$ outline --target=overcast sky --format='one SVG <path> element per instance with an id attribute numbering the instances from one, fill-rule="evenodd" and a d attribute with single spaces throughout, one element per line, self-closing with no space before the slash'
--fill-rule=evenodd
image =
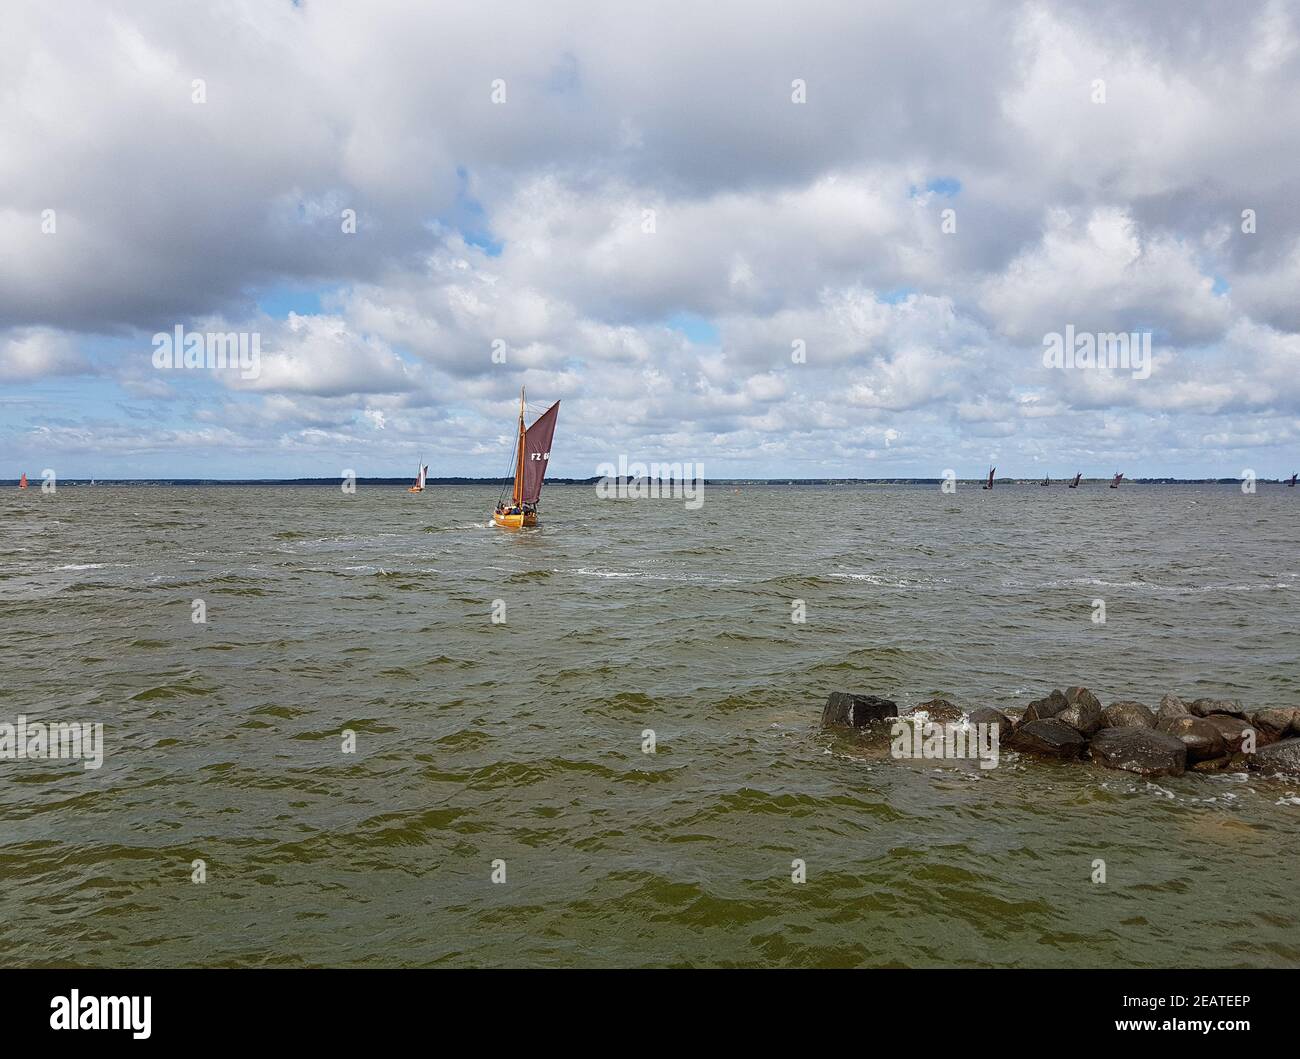
<path id="1" fill-rule="evenodd" d="M 24 0 L 6 5 L 0 47 L 0 478 L 52 468 L 62 477 L 407 475 L 422 456 L 435 475 L 504 473 L 521 383 L 537 411 L 562 398 L 551 473 L 584 477 L 616 458 L 702 461 L 709 476 L 979 476 L 993 460 L 1002 474 L 1283 475 L 1300 468 L 1300 9 L 1280 0 L 986 3 L 853 2 L 449 3 L 230 0 L 218 4 Z M 154 367 L 152 336 L 175 330 L 260 334 L 260 375 Z M 1150 374 L 1043 365 L 1045 335 L 1150 331 Z"/>

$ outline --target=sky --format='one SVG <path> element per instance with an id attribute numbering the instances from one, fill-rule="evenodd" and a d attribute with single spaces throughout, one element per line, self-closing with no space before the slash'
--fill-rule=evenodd
<path id="1" fill-rule="evenodd" d="M 52 469 L 61 477 L 333 477 L 350 468 L 365 476 L 505 474 L 522 385 L 534 414 L 562 399 L 550 473 L 588 478 L 607 460 L 694 462 L 711 477 L 980 477 L 995 462 L 1001 475 L 1282 476 L 1300 468 L 1300 7 L 1280 0 L 1013 3 L 771 2 L 550 3 L 231 0 L 202 6 L 147 0 L 21 0 L 7 5 L 0 43 L 0 479 Z M 261 344 L 257 372 L 155 365 L 155 334 L 243 334 Z M 1145 369 L 1044 362 L 1051 336 L 1124 335 L 1150 345 Z"/>

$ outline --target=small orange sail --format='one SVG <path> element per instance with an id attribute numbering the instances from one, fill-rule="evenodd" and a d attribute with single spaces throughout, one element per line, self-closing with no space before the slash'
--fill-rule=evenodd
<path id="1" fill-rule="evenodd" d="M 406 490 L 410 493 L 420 493 L 424 491 L 427 478 L 428 465 L 423 465 L 422 463 L 418 465 L 416 478 L 413 485 Z"/>
<path id="2" fill-rule="evenodd" d="M 24 471 L 21 476 L 19 482 L 18 489 L 25 489 L 29 488 L 27 476 Z"/>

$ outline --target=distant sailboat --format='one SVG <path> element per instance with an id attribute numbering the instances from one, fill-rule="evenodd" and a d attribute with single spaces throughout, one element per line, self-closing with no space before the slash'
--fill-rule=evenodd
<path id="1" fill-rule="evenodd" d="M 1045 487 L 1050 486 L 1051 482 L 1049 477 L 1045 475 L 1044 480 L 1040 484 L 1040 486 Z"/>
<path id="2" fill-rule="evenodd" d="M 1289 480 L 1286 481 L 1286 485 L 1289 487 L 1295 487 L 1297 483 L 1297 474 L 1293 473 Z"/>
<path id="3" fill-rule="evenodd" d="M 986 483 L 981 487 L 986 490 L 990 490 L 993 488 L 995 471 L 996 471 L 996 467 L 991 467 Z"/>
<path id="4" fill-rule="evenodd" d="M 1117 471 L 1110 486 L 1111 489 L 1117 489 L 1123 478 L 1123 474 Z"/>
<path id="5" fill-rule="evenodd" d="M 551 445 L 558 416 L 558 400 L 529 426 L 525 425 L 525 394 L 522 388 L 518 424 L 518 438 L 516 447 L 512 501 L 510 505 L 499 502 L 493 516 L 493 524 L 507 528 L 531 527 L 537 525 L 537 508 L 544 477 L 549 461 Z"/>
<path id="6" fill-rule="evenodd" d="M 406 490 L 410 493 L 419 493 L 424 491 L 427 477 L 428 465 L 418 464 L 417 475 L 414 484 Z"/>
<path id="7" fill-rule="evenodd" d="M 1073 489 L 1078 487 L 1081 479 L 1081 472 L 1075 474 L 1076 475 L 1073 481 L 1069 484 L 1069 488 Z"/>
<path id="8" fill-rule="evenodd" d="M 21 475 L 18 486 L 19 489 L 28 489 L 29 487 L 27 476 L 24 471 Z"/>

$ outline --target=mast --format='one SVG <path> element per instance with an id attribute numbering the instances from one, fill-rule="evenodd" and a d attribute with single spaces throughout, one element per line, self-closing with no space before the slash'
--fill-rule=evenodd
<path id="1" fill-rule="evenodd" d="M 525 390 L 521 386 L 520 414 L 519 414 L 516 470 L 513 493 L 513 506 L 520 506 L 523 493 L 523 480 L 525 456 Z"/>

